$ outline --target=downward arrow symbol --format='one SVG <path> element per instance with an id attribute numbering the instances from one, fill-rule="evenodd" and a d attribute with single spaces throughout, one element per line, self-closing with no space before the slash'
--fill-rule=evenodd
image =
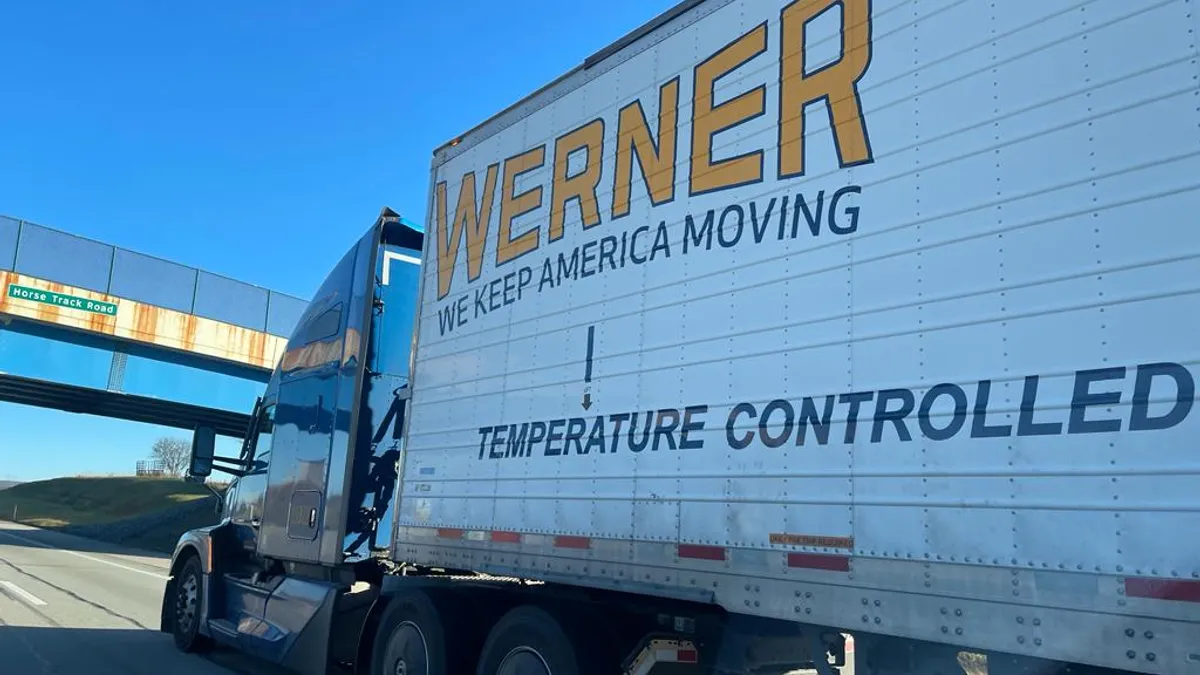
<path id="1" fill-rule="evenodd" d="M 584 382 L 589 384 L 592 380 L 592 372 L 594 349 L 594 326 L 588 326 L 586 362 Z M 590 387 L 586 387 L 582 402 L 582 407 L 586 410 L 590 409 L 592 402 L 590 391 Z"/>

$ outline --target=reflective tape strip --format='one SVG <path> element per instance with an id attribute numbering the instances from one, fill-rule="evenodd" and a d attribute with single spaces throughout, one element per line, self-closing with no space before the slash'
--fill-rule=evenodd
<path id="1" fill-rule="evenodd" d="M 586 549 L 590 548 L 590 538 L 586 537 L 576 536 L 559 535 L 554 537 L 554 546 L 559 548 L 582 549 Z"/>
<path id="2" fill-rule="evenodd" d="M 698 663 L 698 653 L 693 643 L 685 640 L 678 640 L 657 639 L 652 641 L 642 649 L 631 665 L 625 672 L 629 675 L 648 675 L 655 665 L 662 663 Z"/>
<path id="3" fill-rule="evenodd" d="M 704 545 L 684 544 L 678 545 L 678 555 L 680 558 L 715 561 L 726 561 L 726 551 L 725 547 Z"/>
<path id="4" fill-rule="evenodd" d="M 1200 603 L 1200 581 L 1147 578 L 1125 578 L 1125 595 L 1131 597 Z"/>
<path id="5" fill-rule="evenodd" d="M 787 567 L 831 571 L 850 572 L 850 558 L 846 556 L 800 553 L 787 553 Z"/>
<path id="6" fill-rule="evenodd" d="M 675 649 L 655 649 L 654 660 L 657 663 L 696 663 L 698 660 L 698 654 L 695 649 L 679 648 Z"/>
<path id="7" fill-rule="evenodd" d="M 547 547 L 553 545 L 553 539 L 550 535 L 532 534 L 522 534 L 521 537 L 522 544 L 526 546 L 539 547 Z"/>
<path id="8" fill-rule="evenodd" d="M 401 529 L 401 538 L 436 538 L 446 540 L 485 542 L 543 548 L 548 547 L 591 551 L 593 555 L 604 555 L 602 544 L 613 544 L 622 548 L 632 544 L 638 546 L 639 556 L 660 552 L 664 562 L 669 562 L 673 553 L 676 560 L 727 562 L 732 554 L 728 547 L 713 545 L 689 544 L 676 544 L 630 540 L 593 540 L 589 536 L 536 534 L 499 530 L 470 530 L 459 528 L 424 528 L 408 526 Z M 787 567 L 849 573 L 851 556 L 827 553 L 775 552 L 768 549 L 739 549 L 741 556 L 763 556 L 762 564 L 767 564 L 765 557 L 782 554 Z M 1164 591 L 1171 593 L 1190 596 L 1188 591 Z"/>

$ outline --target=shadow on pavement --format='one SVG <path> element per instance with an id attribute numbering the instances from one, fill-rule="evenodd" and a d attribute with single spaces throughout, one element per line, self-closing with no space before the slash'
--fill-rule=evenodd
<path id="1" fill-rule="evenodd" d="M 0 546 L 20 546 L 46 548 L 55 548 L 83 553 L 100 554 L 112 554 L 134 556 L 162 561 L 164 568 L 171 557 L 166 553 L 132 548 L 55 531 L 33 528 L 0 521 Z"/>
<path id="2" fill-rule="evenodd" d="M 184 675 L 226 675 L 231 671 L 200 657 L 178 653 L 169 635 L 146 630 L 100 629 L 16 626 L 0 624 L 0 652 L 3 656 L 2 672 L 14 675 L 40 675 L 44 673 L 80 672 L 95 675 L 158 675 L 165 673 Z"/>
<path id="3" fill-rule="evenodd" d="M 6 675 L 35 675 L 78 672 L 94 675 L 282 675 L 285 671 L 243 654 L 221 649 L 201 656 L 181 653 L 175 648 L 170 635 L 150 630 L 83 628 L 39 627 L 6 625 L 0 616 L 0 671 Z"/>

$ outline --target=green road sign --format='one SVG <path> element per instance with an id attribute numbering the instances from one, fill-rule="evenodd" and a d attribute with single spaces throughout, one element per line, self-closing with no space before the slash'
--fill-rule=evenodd
<path id="1" fill-rule="evenodd" d="M 116 316 L 118 306 L 114 303 L 103 302 L 14 284 L 10 284 L 8 288 L 8 296 L 12 298 L 54 305 L 67 308 L 111 316 Z"/>

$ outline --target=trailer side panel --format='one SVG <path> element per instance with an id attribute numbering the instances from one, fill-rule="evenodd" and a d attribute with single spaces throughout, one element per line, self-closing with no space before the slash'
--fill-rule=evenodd
<path id="1" fill-rule="evenodd" d="M 1200 537 L 1200 459 L 1194 449 L 1200 286 L 1200 122 L 1193 10 L 1188 0 L 1047 2 L 712 0 L 688 5 L 657 27 L 568 75 L 439 151 L 434 162 L 411 416 L 397 518 L 397 559 L 720 602 L 731 611 L 1147 672 L 1181 672 L 1200 640 Z"/>

